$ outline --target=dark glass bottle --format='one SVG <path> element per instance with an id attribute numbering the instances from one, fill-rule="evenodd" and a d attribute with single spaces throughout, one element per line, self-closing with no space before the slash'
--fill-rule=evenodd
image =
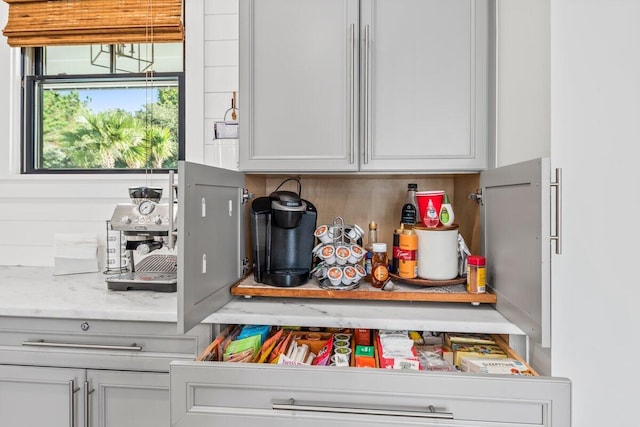
<path id="1" fill-rule="evenodd" d="M 417 184 L 411 182 L 408 186 L 407 193 L 404 204 L 402 208 L 401 217 L 401 224 L 409 226 L 414 226 L 418 222 L 418 211 L 416 199 Z"/>

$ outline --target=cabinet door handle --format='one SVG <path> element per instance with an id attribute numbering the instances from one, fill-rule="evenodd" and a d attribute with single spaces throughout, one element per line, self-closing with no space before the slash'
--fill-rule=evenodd
<path id="1" fill-rule="evenodd" d="M 175 199 L 175 195 L 177 192 L 177 185 L 175 184 L 174 171 L 170 169 L 169 174 L 169 210 L 168 208 L 169 224 L 168 241 L 167 245 L 169 249 L 174 249 L 177 235 L 175 228 L 176 225 L 174 219 Z"/>
<path id="2" fill-rule="evenodd" d="M 287 410 L 311 412 L 326 412 L 333 413 L 356 414 L 395 416 L 446 419 L 454 419 L 453 413 L 436 411 L 436 408 L 432 405 L 428 405 L 423 410 L 419 409 L 414 411 L 408 410 L 380 409 L 370 408 L 364 408 L 341 406 L 330 406 L 318 405 L 311 403 L 297 403 L 294 398 L 284 401 L 272 401 L 272 409 L 277 410 Z"/>
<path id="3" fill-rule="evenodd" d="M 95 391 L 93 390 L 89 390 L 89 382 L 85 380 L 84 385 L 85 386 L 84 393 L 85 423 L 85 427 L 90 427 L 90 420 L 91 422 L 90 413 L 90 402 L 89 395 Z"/>
<path id="4" fill-rule="evenodd" d="M 370 26 L 365 24 L 364 35 L 364 112 L 364 124 L 363 128 L 364 138 L 364 163 L 368 165 L 369 157 L 369 144 L 370 146 L 369 137 L 369 125 L 370 121 L 369 118 L 370 110 L 369 106 L 370 98 L 370 50 L 369 41 L 370 33 Z"/>
<path id="5" fill-rule="evenodd" d="M 355 160 L 355 128 L 356 124 L 355 115 L 355 65 L 354 63 L 356 55 L 356 49 L 355 45 L 356 41 L 355 36 L 355 24 L 351 24 L 350 29 L 350 51 L 351 55 L 349 59 L 349 66 L 350 98 L 350 128 L 350 164 L 353 164 Z"/>
<path id="6" fill-rule="evenodd" d="M 142 346 L 134 344 L 128 346 L 112 345 L 88 344 L 61 343 L 59 342 L 47 342 L 43 340 L 37 341 L 26 341 L 22 342 L 22 346 L 45 347 L 66 348 L 89 349 L 109 350 L 128 351 L 142 351 Z"/>
<path id="7" fill-rule="evenodd" d="M 76 410 L 75 397 L 75 393 L 80 390 L 75 387 L 75 380 L 70 380 L 68 384 L 69 406 L 69 423 L 70 427 L 76 427 L 75 416 Z"/>
<path id="8" fill-rule="evenodd" d="M 551 186 L 556 188 L 556 234 L 551 236 L 551 240 L 556 242 L 556 254 L 562 254 L 562 168 L 556 168 L 556 181 L 551 183 Z"/>

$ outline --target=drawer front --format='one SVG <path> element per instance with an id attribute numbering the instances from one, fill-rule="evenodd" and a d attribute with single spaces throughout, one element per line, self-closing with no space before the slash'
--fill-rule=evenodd
<path id="1" fill-rule="evenodd" d="M 205 348 L 211 338 L 211 326 L 201 324 L 187 335 L 177 334 L 177 323 L 88 320 L 26 318 L 3 317 L 0 323 L 0 363 L 11 364 L 61 366 L 82 366 L 88 368 L 167 371 L 171 360 L 191 360 Z"/>
<path id="2" fill-rule="evenodd" d="M 193 420 L 204 418 L 215 424 L 233 420 L 236 426 L 252 425 L 251 420 L 264 419 L 267 425 L 324 425 L 321 420 L 334 425 L 362 425 L 366 422 L 381 425 L 469 425 L 503 423 L 514 425 L 545 426 L 570 426 L 570 384 L 569 380 L 546 377 L 511 377 L 505 376 L 414 372 L 358 368 L 312 367 L 290 367 L 265 365 L 183 362 L 172 362 L 171 367 L 171 400 L 172 426 L 190 426 Z"/>

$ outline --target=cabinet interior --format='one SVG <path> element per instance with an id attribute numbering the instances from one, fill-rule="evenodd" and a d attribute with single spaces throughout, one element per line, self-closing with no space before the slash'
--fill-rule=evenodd
<path id="1" fill-rule="evenodd" d="M 401 209 L 405 199 L 408 183 L 418 183 L 418 191 L 443 190 L 448 194 L 455 214 L 455 221 L 459 226 L 459 230 L 472 253 L 480 253 L 479 214 L 478 204 L 467 196 L 476 192 L 479 187 L 479 173 L 469 174 L 373 175 L 296 175 L 300 180 L 303 198 L 314 204 L 318 212 L 318 224 L 331 224 L 334 217 L 339 216 L 343 218 L 346 224 L 358 224 L 366 231 L 371 220 L 378 224 L 378 238 L 392 248 L 393 230 L 399 227 Z M 258 197 L 267 195 L 276 189 L 280 183 L 291 175 L 275 175 L 253 174 L 246 176 L 246 184 L 249 191 Z M 287 182 L 280 189 L 297 192 L 296 182 Z"/>

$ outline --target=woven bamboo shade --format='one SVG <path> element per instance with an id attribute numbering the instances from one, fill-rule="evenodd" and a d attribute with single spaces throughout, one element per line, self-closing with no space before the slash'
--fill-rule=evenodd
<path id="1" fill-rule="evenodd" d="M 182 21 L 182 0 L 4 0 L 9 6 L 8 22 L 3 31 L 8 40 L 8 45 L 16 47 L 32 47 L 58 45 L 93 44 L 179 42 L 184 40 L 184 29 Z"/>

